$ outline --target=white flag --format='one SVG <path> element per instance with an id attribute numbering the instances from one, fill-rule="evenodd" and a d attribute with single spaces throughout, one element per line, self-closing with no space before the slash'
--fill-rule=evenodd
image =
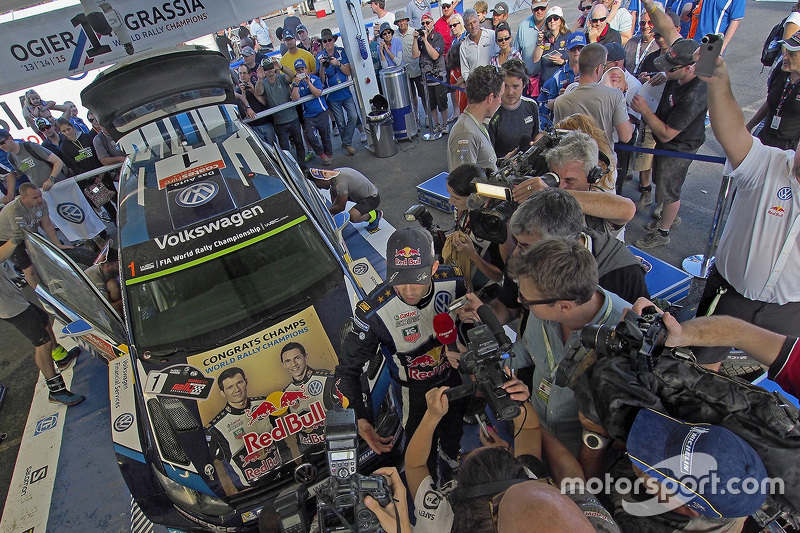
<path id="1" fill-rule="evenodd" d="M 79 187 L 74 178 L 70 178 L 57 183 L 48 191 L 42 194 L 48 205 L 50 218 L 54 225 L 60 229 L 69 241 L 77 241 L 91 239 L 105 229 L 105 225 L 100 219 Z"/>

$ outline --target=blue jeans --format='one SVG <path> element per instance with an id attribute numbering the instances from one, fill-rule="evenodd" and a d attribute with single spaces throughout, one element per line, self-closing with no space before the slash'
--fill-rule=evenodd
<path id="1" fill-rule="evenodd" d="M 334 116 L 335 121 L 343 144 L 348 145 L 352 145 L 353 138 L 355 130 L 357 117 L 356 106 L 353 97 L 340 101 L 334 101 L 328 100 L 329 107 Z M 345 111 L 347 115 L 347 119 L 345 122 Z"/>
<path id="2" fill-rule="evenodd" d="M 271 146 L 275 145 L 276 139 L 276 133 L 272 123 L 267 123 L 262 125 L 256 126 L 251 126 L 251 127 L 258 137 L 267 144 Z"/>
<path id="3" fill-rule="evenodd" d="M 296 160 L 301 169 L 305 169 L 305 148 L 299 119 L 295 119 L 290 122 L 285 124 L 274 124 L 275 130 L 281 149 L 286 150 L 291 152 L 291 146 L 293 146 Z"/>
<path id="4" fill-rule="evenodd" d="M 317 155 L 326 155 L 332 158 L 333 152 L 331 138 L 331 134 L 330 123 L 327 112 L 322 112 L 314 116 L 304 115 L 304 121 L 306 129 L 309 134 L 308 136 L 314 151 Z M 318 131 L 320 141 L 317 141 L 317 136 L 312 134 L 315 129 Z"/>

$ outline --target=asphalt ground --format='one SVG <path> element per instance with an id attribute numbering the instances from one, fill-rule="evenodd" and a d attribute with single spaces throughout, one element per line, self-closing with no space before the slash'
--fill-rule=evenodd
<path id="1" fill-rule="evenodd" d="M 399 143 L 397 155 L 379 159 L 358 144 L 355 156 L 346 156 L 338 137 L 334 137 L 334 166 L 350 166 L 364 173 L 379 187 L 385 218 L 398 229 L 410 225 L 403 217 L 404 210 L 417 202 L 416 185 L 446 169 L 446 135 L 439 140 L 430 142 L 419 139 Z M 25 338 L 7 323 L 0 321 L 0 383 L 9 388 L 0 410 L 0 431 L 9 435 L 0 445 L 0 510 L 4 505 L 38 373 L 33 361 L 33 349 Z M 789 13 L 791 5 L 783 2 L 759 2 L 748 0 L 746 15 L 725 55 L 732 80 L 734 93 L 748 120 L 764 100 L 768 70 L 761 71 L 760 54 L 764 39 L 771 28 Z M 722 175 L 722 165 L 696 162 L 691 165 L 684 189 L 680 215 L 684 222 L 671 232 L 672 243 L 648 252 L 679 268 L 684 257 L 703 252 L 707 242 Z M 649 212 L 639 213 L 627 226 L 627 242 L 632 243 L 645 234 L 643 227 L 650 219 Z M 312 35 L 319 35 L 322 28 L 338 26 L 335 15 L 330 15 L 322 19 L 306 16 L 301 17 Z M 698 153 L 717 156 L 725 156 L 708 127 L 706 142 Z M 551 0 L 550 5 L 563 6 L 567 22 L 571 23 L 578 17 L 577 2 Z M 689 297 L 683 303 L 690 307 L 698 300 L 703 284 L 702 280 L 694 280 Z M 446 228 L 452 227 L 452 216 L 431 208 L 436 222 Z M 635 179 L 624 184 L 623 194 L 633 199 L 638 199 L 638 183 Z M 523 10 L 512 14 L 508 22 L 515 28 L 530 12 L 526 5 Z M 406 3 L 400 0 L 388 0 L 387 9 L 394 11 L 405 8 Z M 375 17 L 367 5 L 362 9 L 366 22 Z M 273 31 L 283 22 L 282 17 L 269 19 Z M 63 449 L 62 453 L 84 453 L 88 451 Z M 316 158 L 310 165 L 321 164 Z M 28 291 L 28 298 L 34 298 L 32 292 Z"/>

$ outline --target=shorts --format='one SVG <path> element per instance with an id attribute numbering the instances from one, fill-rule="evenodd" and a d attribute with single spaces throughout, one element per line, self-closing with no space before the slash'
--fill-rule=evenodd
<path id="1" fill-rule="evenodd" d="M 353 208 L 357 211 L 363 215 L 375 209 L 379 206 L 380 202 L 379 194 L 374 196 L 366 197 L 358 202 Z"/>
<path id="2" fill-rule="evenodd" d="M 410 89 L 412 94 L 412 98 L 423 97 L 424 93 L 424 86 L 423 82 L 422 75 L 416 77 L 412 77 L 409 79 L 410 83 Z"/>
<path id="3" fill-rule="evenodd" d="M 24 270 L 32 265 L 31 260 L 26 250 L 24 243 L 20 243 L 15 249 L 13 253 L 10 258 L 16 265 L 20 270 Z M 8 241 L 0 241 L 0 246 L 4 245 Z"/>
<path id="4" fill-rule="evenodd" d="M 634 155 L 633 170 L 638 172 L 650 170 L 653 164 L 653 154 L 636 152 Z M 636 143 L 638 147 L 653 149 L 655 146 L 655 141 L 653 137 L 651 129 L 649 127 L 645 126 L 643 130 L 643 138 L 641 143 Z"/>
<path id="5" fill-rule="evenodd" d="M 682 186 L 688 173 L 688 169 L 693 160 L 673 157 L 655 156 L 653 162 L 653 181 L 657 185 L 655 198 L 657 203 L 671 203 L 679 201 L 681 192 Z"/>
<path id="6" fill-rule="evenodd" d="M 438 84 L 428 86 L 428 92 L 430 109 L 435 110 L 437 109 L 442 112 L 446 112 L 448 110 L 447 91 L 444 85 Z"/>
<path id="7" fill-rule="evenodd" d="M 31 304 L 25 311 L 13 317 L 6 319 L 2 319 L 11 324 L 25 336 L 36 348 L 44 345 L 51 341 L 50 335 L 47 329 L 50 323 L 50 318 L 48 314 L 40 308 L 35 305 Z"/>

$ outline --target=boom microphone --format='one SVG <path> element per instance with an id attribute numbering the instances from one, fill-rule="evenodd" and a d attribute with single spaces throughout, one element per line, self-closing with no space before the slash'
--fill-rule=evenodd
<path id="1" fill-rule="evenodd" d="M 446 313 L 439 313 L 433 317 L 433 327 L 437 337 L 441 344 L 447 347 L 448 350 L 452 352 L 458 352 L 457 345 L 456 347 L 457 335 L 456 326 L 454 321 L 450 315 Z"/>
<path id="2" fill-rule="evenodd" d="M 482 323 L 486 325 L 491 331 L 500 345 L 500 350 L 508 352 L 513 344 L 510 339 L 506 334 L 502 326 L 489 305 L 484 304 L 477 308 L 477 313 Z"/>

